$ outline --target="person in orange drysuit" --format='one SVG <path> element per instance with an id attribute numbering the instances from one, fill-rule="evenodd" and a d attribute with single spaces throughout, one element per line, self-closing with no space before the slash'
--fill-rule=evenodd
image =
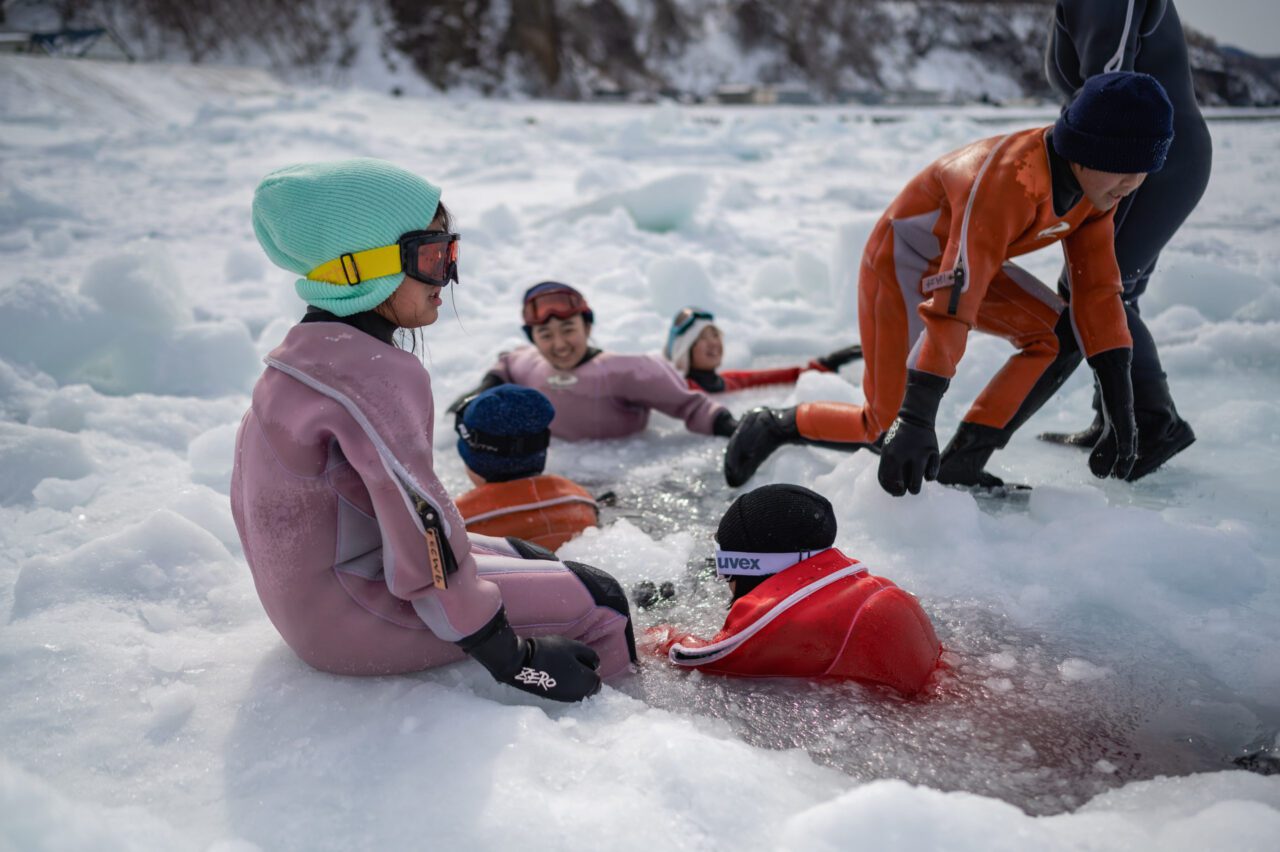
<path id="1" fill-rule="evenodd" d="M 648 628 L 641 644 L 649 653 L 666 657 L 672 664 L 721 675 L 752 677 L 844 678 L 888 686 L 907 696 L 917 693 L 926 685 L 939 662 L 941 647 L 931 622 L 915 598 L 890 581 L 870 574 L 865 566 L 833 547 L 837 530 L 834 509 L 825 497 L 799 485 L 773 484 L 740 495 L 722 517 L 716 533 L 716 572 L 729 581 L 733 600 L 722 629 L 709 641 L 664 625 Z"/>
<path id="2" fill-rule="evenodd" d="M 1056 123 L 979 141 L 940 158 L 913 179 L 879 220 L 865 248 L 859 276 L 859 318 L 864 358 L 864 406 L 815 402 L 784 410 L 756 409 L 744 417 L 725 451 L 725 476 L 731 486 L 743 484 L 774 449 L 789 442 L 842 446 L 881 444 L 879 483 L 891 494 L 918 493 L 924 479 L 983 489 L 1002 489 L 1002 481 L 984 470 L 987 460 L 1070 374 L 1049 370 L 1063 338 L 1071 334 L 1095 372 L 1106 422 L 1089 460 L 1094 475 L 1125 478 L 1136 460 L 1136 432 L 1130 369 L 1131 347 L 1113 242 L 1115 205 L 1161 167 L 1172 140 L 1172 107 L 1160 83 L 1146 74 L 1119 72 L 1092 77 Z M 1008 339 L 1017 350 L 974 402 L 945 451 L 939 455 L 935 427 L 937 409 L 973 328 Z M 1072 312 L 1054 291 L 1008 260 L 1061 241 L 1071 282 Z"/>
<path id="3" fill-rule="evenodd" d="M 456 498 L 455 503 L 464 520 L 468 532 L 524 540 L 552 552 L 585 529 L 598 525 L 598 502 L 578 484 L 564 477 L 543 474 L 554 409 L 545 396 L 536 390 L 516 385 L 500 385 L 466 400 L 457 415 L 455 429 L 459 435 L 457 447 L 476 488 Z"/>

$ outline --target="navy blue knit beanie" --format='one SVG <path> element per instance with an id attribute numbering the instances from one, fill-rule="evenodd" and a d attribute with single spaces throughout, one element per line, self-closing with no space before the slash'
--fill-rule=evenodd
<path id="1" fill-rule="evenodd" d="M 1055 149 L 1065 159 L 1098 171 L 1117 174 L 1151 173 L 1161 170 L 1173 138 L 1173 107 L 1164 89 L 1156 79 L 1147 74 L 1131 72 L 1111 72 L 1089 78 L 1056 122 L 1052 136 Z"/>
<path id="2" fill-rule="evenodd" d="M 461 412 L 455 427 L 459 435 L 457 449 L 465 464 L 478 475 L 490 482 L 500 482 L 540 474 L 545 466 L 550 424 L 555 415 L 554 407 L 548 399 L 537 390 L 506 383 L 475 396 Z"/>

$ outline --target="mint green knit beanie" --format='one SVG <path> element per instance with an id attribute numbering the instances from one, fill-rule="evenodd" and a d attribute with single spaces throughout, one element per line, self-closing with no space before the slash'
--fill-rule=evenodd
<path id="1" fill-rule="evenodd" d="M 337 285 L 304 278 L 311 270 L 346 253 L 353 253 L 393 244 L 405 232 L 426 229 L 436 214 L 442 190 L 424 179 L 386 161 L 364 158 L 288 166 L 271 172 L 257 185 L 252 206 L 252 221 L 256 237 L 273 264 L 303 276 L 294 284 L 297 294 L 308 303 L 342 317 L 375 308 L 393 293 L 404 277 L 402 273 L 366 280 L 354 285 Z"/>

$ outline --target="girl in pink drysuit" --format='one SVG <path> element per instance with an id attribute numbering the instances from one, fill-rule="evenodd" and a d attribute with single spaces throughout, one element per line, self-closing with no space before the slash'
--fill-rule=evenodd
<path id="1" fill-rule="evenodd" d="M 623 438 L 644 430 L 652 408 L 683 421 L 691 432 L 729 437 L 738 423 L 726 407 L 687 387 L 685 380 L 664 360 L 654 355 L 606 353 L 588 344 L 594 316 L 583 295 L 570 285 L 548 281 L 534 286 L 525 293 L 523 310 L 524 330 L 533 345 L 502 353 L 479 386 L 449 406 L 454 412 L 473 396 L 495 386 L 511 383 L 536 389 L 550 399 L 557 413 L 550 426 L 552 436 L 567 440 Z"/>
<path id="2" fill-rule="evenodd" d="M 596 692 L 601 678 L 624 671 L 635 658 L 626 598 L 612 577 L 590 566 L 557 561 L 550 552 L 521 541 L 467 535 L 462 518 L 432 470 L 434 412 L 429 375 L 417 357 L 394 346 L 395 330 L 424 328 L 437 320 L 441 288 L 456 280 L 458 235 L 451 232 L 438 187 L 387 162 L 363 159 L 289 166 L 267 175 L 256 190 L 253 207 L 254 232 L 273 263 L 303 276 L 295 285 L 309 312 L 270 355 L 238 432 L 231 498 L 234 518 L 264 609 L 288 645 L 305 661 L 322 670 L 341 674 L 376 675 L 417 671 L 472 656 L 499 681 L 554 700 L 575 701 Z"/>

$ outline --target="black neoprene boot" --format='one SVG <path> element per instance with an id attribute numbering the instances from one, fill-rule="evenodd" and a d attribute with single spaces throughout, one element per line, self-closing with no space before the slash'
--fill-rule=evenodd
<path id="1" fill-rule="evenodd" d="M 1153 472 L 1175 455 L 1190 446 L 1195 440 L 1195 435 L 1189 424 L 1178 415 L 1170 394 L 1167 381 L 1163 379 L 1135 384 L 1134 390 L 1135 404 L 1135 415 L 1138 431 L 1138 458 L 1127 480 L 1135 481 Z"/>
<path id="2" fill-rule="evenodd" d="M 774 451 L 785 444 L 798 443 L 802 440 L 796 422 L 796 408 L 774 409 L 759 407 L 750 411 L 742 417 L 725 450 L 724 463 L 724 472 L 727 483 L 730 487 L 738 487 L 747 482 Z"/>
<path id="3" fill-rule="evenodd" d="M 1093 402 L 1094 418 L 1092 423 L 1084 429 L 1073 433 L 1050 432 L 1042 433 L 1037 436 L 1039 440 L 1054 444 L 1075 447 L 1086 450 L 1091 450 L 1101 437 L 1103 429 L 1103 417 L 1101 413 L 1101 404 L 1099 395 L 1095 386 Z"/>
<path id="4" fill-rule="evenodd" d="M 1004 486 L 1003 480 L 985 471 L 984 467 L 995 450 L 1004 448 L 1011 436 L 1008 431 L 962 420 L 953 438 L 942 453 L 937 479 L 940 484 L 991 489 Z"/>

